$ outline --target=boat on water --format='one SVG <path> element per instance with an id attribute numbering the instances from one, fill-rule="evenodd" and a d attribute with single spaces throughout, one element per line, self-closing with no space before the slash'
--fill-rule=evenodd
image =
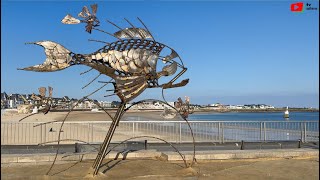
<path id="1" fill-rule="evenodd" d="M 284 113 L 284 118 L 289 118 L 289 112 L 288 107 L 287 105 L 286 111 Z"/>

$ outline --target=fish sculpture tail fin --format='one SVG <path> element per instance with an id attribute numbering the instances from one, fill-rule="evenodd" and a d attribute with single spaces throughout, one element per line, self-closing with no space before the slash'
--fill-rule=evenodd
<path id="1" fill-rule="evenodd" d="M 34 71 L 39 72 L 49 72 L 58 71 L 66 68 L 70 66 L 70 62 L 72 61 L 71 51 L 70 51 L 61 45 L 57 43 L 50 41 L 38 41 L 40 42 L 25 43 L 28 44 L 35 44 L 41 46 L 45 49 L 46 59 L 43 64 L 22 68 L 18 68 L 18 70 Z"/>

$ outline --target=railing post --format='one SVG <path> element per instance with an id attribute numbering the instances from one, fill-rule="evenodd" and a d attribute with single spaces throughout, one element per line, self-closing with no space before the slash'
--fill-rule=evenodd
<path id="1" fill-rule="evenodd" d="M 240 150 L 244 150 L 244 141 L 242 139 L 241 144 Z"/>
<path id="2" fill-rule="evenodd" d="M 264 141 L 266 141 L 266 122 L 263 122 L 264 126 Z"/>
<path id="3" fill-rule="evenodd" d="M 91 143 L 94 142 L 93 139 L 93 130 L 94 128 L 92 123 L 91 126 Z"/>
<path id="4" fill-rule="evenodd" d="M 147 150 L 147 140 L 145 140 L 144 145 L 145 150 Z"/>
<path id="5" fill-rule="evenodd" d="M 42 133 L 43 135 L 42 130 L 43 128 L 41 124 L 40 127 L 40 143 L 43 143 L 43 140 Z"/>
<path id="6" fill-rule="evenodd" d="M 133 136 L 135 136 L 135 122 L 133 122 Z"/>
<path id="7" fill-rule="evenodd" d="M 14 145 L 15 139 L 15 134 L 14 134 L 12 126 L 13 126 L 13 123 L 10 123 L 11 127 L 11 132 L 10 130 L 11 134 L 10 132 L 12 138 L 13 136 L 13 139 L 12 141 L 11 139 L 11 144 L 12 142 L 13 141 L 13 146 Z"/>
<path id="8" fill-rule="evenodd" d="M 301 138 L 300 138 L 302 142 L 304 142 L 303 137 L 304 139 L 303 132 L 303 123 L 301 121 L 300 126 Z"/>
<path id="9" fill-rule="evenodd" d="M 260 122 L 260 141 L 262 141 L 262 134 L 263 124 L 264 123 Z"/>
<path id="10" fill-rule="evenodd" d="M 219 121 L 218 126 L 218 136 L 219 142 L 221 145 L 221 136 L 220 138 L 221 125 Z"/>
<path id="11" fill-rule="evenodd" d="M 17 128 L 16 126 L 17 138 L 17 142 L 19 145 L 19 136 L 20 138 L 19 133 L 19 128 L 20 124 L 16 124 Z"/>
<path id="12" fill-rule="evenodd" d="M 301 138 L 298 142 L 298 148 L 301 148 Z"/>
<path id="13" fill-rule="evenodd" d="M 44 126 L 44 142 L 43 143 L 47 142 L 46 141 L 46 123 Z"/>
<path id="14" fill-rule="evenodd" d="M 181 143 L 182 137 L 182 125 L 180 121 L 179 123 L 179 143 Z"/>
<path id="15" fill-rule="evenodd" d="M 90 134 L 90 123 L 88 123 L 87 129 L 88 127 L 87 134 L 87 142 L 90 143 L 89 141 L 90 139 L 89 140 Z"/>
<path id="16" fill-rule="evenodd" d="M 224 123 L 222 123 L 222 143 L 224 143 Z"/>
<path id="17" fill-rule="evenodd" d="M 304 142 L 307 142 L 307 137 L 306 139 L 307 135 L 307 129 L 306 122 L 304 122 Z"/>

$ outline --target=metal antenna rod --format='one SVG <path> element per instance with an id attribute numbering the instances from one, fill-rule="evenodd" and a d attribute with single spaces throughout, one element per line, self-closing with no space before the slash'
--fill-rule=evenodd
<path id="1" fill-rule="evenodd" d="M 119 38 L 112 34 L 108 32 L 95 28 L 92 28 L 96 30 L 107 34 L 118 39 L 123 42 L 124 41 L 120 38 Z"/>
<path id="2" fill-rule="evenodd" d="M 82 75 L 89 72 L 95 68 L 92 68 L 88 70 L 81 73 L 79 74 Z"/>
<path id="3" fill-rule="evenodd" d="M 112 96 L 117 94 L 114 94 L 116 93 L 112 94 L 104 96 L 105 97 L 107 97 Z"/>
<path id="4" fill-rule="evenodd" d="M 110 43 L 103 41 L 91 39 L 88 39 L 88 41 L 98 42 L 102 43 L 107 44 L 109 45 Z"/>
<path id="5" fill-rule="evenodd" d="M 114 23 L 108 20 L 106 20 L 107 22 L 116 27 L 124 32 L 130 37 L 132 37 L 128 32 L 120 27 Z"/>
<path id="6" fill-rule="evenodd" d="M 147 27 L 139 17 L 137 17 L 137 18 L 140 22 L 145 28 L 148 32 L 154 41 L 156 41 L 151 33 Z"/>
<path id="7" fill-rule="evenodd" d="M 98 78 L 101 74 L 101 73 L 97 76 L 91 81 L 86 85 L 82 87 L 82 89 L 86 88 L 88 86 Z"/>
<path id="8" fill-rule="evenodd" d="M 138 33 L 142 39 L 143 38 L 145 37 L 138 31 L 140 30 L 137 30 L 137 29 L 130 21 L 125 18 L 124 19 L 136 30 L 134 31 L 138 32 Z"/>
<path id="9" fill-rule="evenodd" d="M 114 23 L 108 20 L 106 20 L 107 22 L 121 30 L 123 29 Z"/>

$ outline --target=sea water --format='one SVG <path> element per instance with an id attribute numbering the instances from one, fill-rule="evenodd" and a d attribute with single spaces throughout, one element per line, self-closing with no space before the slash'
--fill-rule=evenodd
<path id="1" fill-rule="evenodd" d="M 216 121 L 281 121 L 285 120 L 294 121 L 319 121 L 319 112 L 290 112 L 288 120 L 283 117 L 284 113 L 282 112 L 257 112 L 252 113 L 238 112 L 229 112 L 227 113 L 219 113 L 197 114 L 193 114 L 189 115 L 188 120 L 192 120 L 191 121 L 195 120 Z"/>
<path id="2" fill-rule="evenodd" d="M 266 127 L 268 130 L 268 139 L 281 140 L 285 139 L 286 140 L 298 139 L 301 138 L 301 129 L 303 129 L 305 125 L 300 123 L 305 122 L 311 122 L 306 124 L 307 136 L 319 136 L 319 112 L 290 112 L 290 118 L 283 118 L 284 112 L 263 112 L 255 113 L 233 112 L 229 112 L 227 113 L 217 113 L 197 114 L 193 114 L 189 115 L 188 119 L 190 122 L 195 121 L 202 121 L 213 122 L 217 121 L 221 122 L 226 126 L 237 127 L 239 128 L 226 128 L 224 134 L 227 139 L 234 139 L 234 134 L 237 134 L 239 139 L 246 140 L 254 140 L 260 133 L 261 123 L 266 122 Z M 195 131 L 199 131 L 205 134 L 211 134 L 213 130 L 206 132 L 206 127 L 197 126 Z M 245 129 L 247 128 L 251 130 Z"/>

